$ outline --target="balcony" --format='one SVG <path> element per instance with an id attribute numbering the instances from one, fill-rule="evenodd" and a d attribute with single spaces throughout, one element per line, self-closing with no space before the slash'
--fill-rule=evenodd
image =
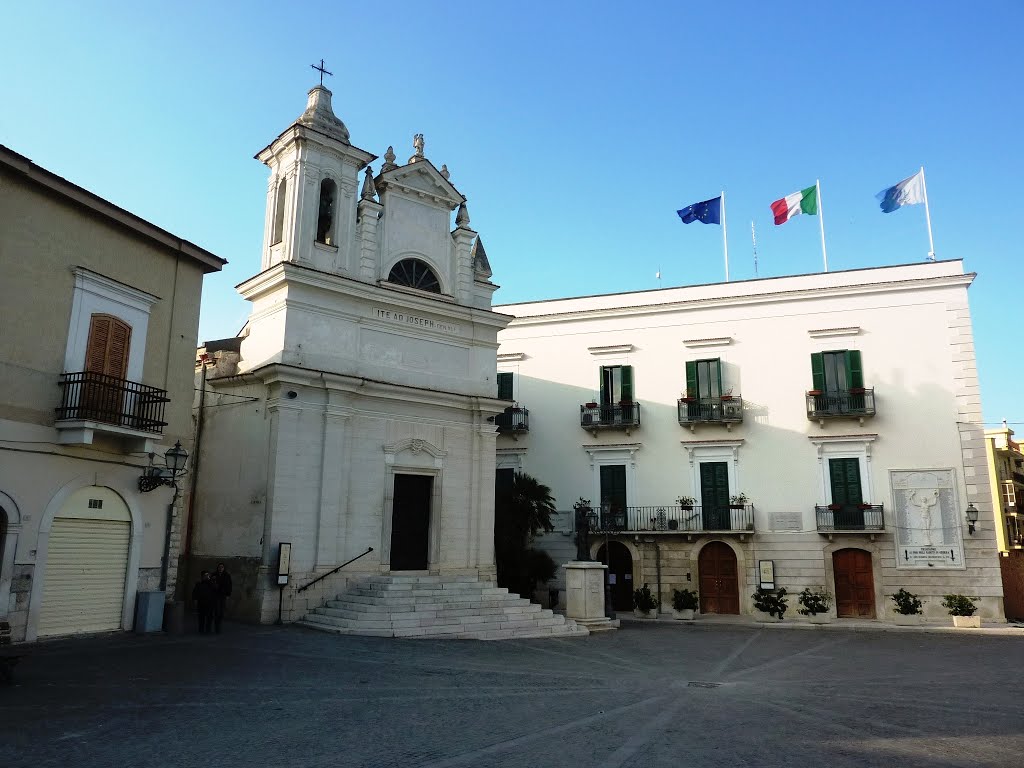
<path id="1" fill-rule="evenodd" d="M 817 531 L 830 536 L 835 533 L 861 533 L 876 534 L 884 531 L 884 517 L 882 504 L 875 505 L 871 504 L 848 505 L 833 504 L 815 507 Z"/>
<path id="2" fill-rule="evenodd" d="M 169 400 L 166 391 L 131 381 L 87 371 L 62 374 L 59 383 L 62 391 L 61 404 L 56 410 L 56 427 L 59 431 L 58 441 L 63 444 L 92 445 L 96 432 L 117 438 L 127 443 L 126 451 L 151 452 L 166 425 L 164 418 L 165 405 Z"/>
<path id="3" fill-rule="evenodd" d="M 495 423 L 498 433 L 512 436 L 514 440 L 518 434 L 529 433 L 529 414 L 528 409 L 516 406 L 510 406 L 502 413 L 495 416 Z"/>
<path id="4" fill-rule="evenodd" d="M 678 533 L 687 534 L 711 532 L 748 534 L 754 531 L 753 504 L 728 505 L 723 507 L 697 505 L 682 507 L 677 504 L 657 506 L 630 506 L 623 509 L 603 510 L 599 513 L 595 532 Z"/>
<path id="5" fill-rule="evenodd" d="M 875 411 L 874 388 L 852 388 L 848 390 L 829 392 L 814 390 L 806 392 L 806 405 L 808 419 L 817 420 L 823 425 L 825 419 L 840 418 L 857 418 L 862 425 L 865 417 L 874 417 Z"/>
<path id="6" fill-rule="evenodd" d="M 692 432 L 697 424 L 723 424 L 730 430 L 732 424 L 743 422 L 743 409 L 742 398 L 731 396 L 707 398 L 694 398 L 684 397 L 677 401 L 678 421 L 681 426 L 688 426 Z"/>
<path id="7" fill-rule="evenodd" d="M 632 429 L 640 427 L 640 404 L 635 402 L 621 402 L 617 405 L 589 403 L 580 406 L 581 422 L 581 427 L 595 433 L 600 430 L 623 430 L 628 436 Z"/>

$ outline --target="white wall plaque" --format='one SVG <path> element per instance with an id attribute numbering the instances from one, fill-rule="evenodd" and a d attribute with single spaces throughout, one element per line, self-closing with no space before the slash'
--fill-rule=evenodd
<path id="1" fill-rule="evenodd" d="M 896 541 L 896 567 L 903 569 L 937 568 L 948 569 L 964 569 L 964 561 L 960 507 L 954 472 L 951 468 L 928 470 L 890 470 Z"/>

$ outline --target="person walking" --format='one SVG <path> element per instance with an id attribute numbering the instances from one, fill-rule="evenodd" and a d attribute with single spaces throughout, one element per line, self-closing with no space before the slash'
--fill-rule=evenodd
<path id="1" fill-rule="evenodd" d="M 214 631 L 219 634 L 221 631 L 222 623 L 226 608 L 226 599 L 232 594 L 232 580 L 230 575 L 226 570 L 224 563 L 218 563 L 212 578 L 217 591 L 213 615 L 213 621 Z"/>
<path id="2" fill-rule="evenodd" d="M 205 634 L 211 631 L 214 612 L 217 602 L 217 591 L 209 571 L 203 570 L 200 580 L 193 589 L 192 598 L 196 605 L 197 613 L 198 630 L 200 634 Z"/>

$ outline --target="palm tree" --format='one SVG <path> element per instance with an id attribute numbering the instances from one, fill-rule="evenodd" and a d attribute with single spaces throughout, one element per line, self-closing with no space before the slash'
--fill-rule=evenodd
<path id="1" fill-rule="evenodd" d="M 549 532 L 554 530 L 552 518 L 556 511 L 550 488 L 528 474 L 515 471 L 511 485 L 497 488 L 495 502 L 495 552 L 498 580 L 498 584 L 520 594 L 531 594 L 536 581 L 529 563 L 537 562 L 537 557 L 531 557 L 529 546 L 535 536 L 542 531 Z"/>

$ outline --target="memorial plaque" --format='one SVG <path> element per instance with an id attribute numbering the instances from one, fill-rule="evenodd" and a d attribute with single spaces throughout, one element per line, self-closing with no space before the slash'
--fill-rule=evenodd
<path id="1" fill-rule="evenodd" d="M 964 569 L 963 544 L 961 530 L 961 513 L 954 471 L 950 469 L 931 470 L 890 470 L 890 478 L 893 500 L 893 513 L 896 543 L 896 567 L 903 569 L 940 568 Z"/>

